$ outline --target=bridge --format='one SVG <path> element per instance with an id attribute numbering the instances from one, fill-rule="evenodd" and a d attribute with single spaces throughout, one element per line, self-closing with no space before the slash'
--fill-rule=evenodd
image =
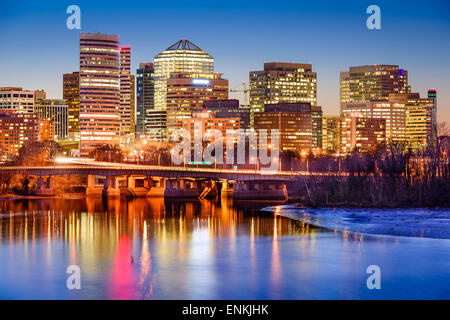
<path id="1" fill-rule="evenodd" d="M 238 181 L 261 180 L 284 181 L 290 181 L 295 179 L 302 175 L 311 174 L 306 172 L 294 172 L 259 170 L 233 169 L 200 168 L 157 166 L 108 163 L 100 163 L 97 165 L 65 165 L 43 166 L 8 166 L 0 167 L 0 173 L 7 173 L 40 176 L 67 175 L 65 174 L 80 175 L 117 176 L 128 175 L 135 175 L 156 176 L 166 178 L 191 178 L 214 179 L 221 179 Z"/>
<path id="2" fill-rule="evenodd" d="M 116 197 L 123 195 L 133 197 L 143 197 L 162 196 L 170 198 L 198 198 L 222 195 L 231 196 L 236 199 L 278 199 L 282 200 L 288 198 L 287 184 L 291 185 L 305 176 L 318 175 L 327 175 L 327 173 L 298 172 L 286 171 L 238 169 L 179 167 L 117 163 L 99 162 L 86 159 L 66 159 L 66 161 L 59 161 L 53 165 L 41 166 L 6 166 L 0 167 L 0 174 L 8 173 L 37 176 L 37 182 L 36 195 L 49 196 L 54 194 L 53 181 L 52 177 L 59 175 L 78 175 L 87 176 L 86 195 L 91 196 Z"/>

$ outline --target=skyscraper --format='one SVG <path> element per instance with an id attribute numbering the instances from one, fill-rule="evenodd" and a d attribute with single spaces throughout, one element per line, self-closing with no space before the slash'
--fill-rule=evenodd
<path id="1" fill-rule="evenodd" d="M 389 100 L 404 104 L 406 109 L 406 141 L 408 146 L 415 150 L 418 150 L 426 146 L 430 140 L 436 137 L 436 130 L 437 126 L 436 121 L 436 112 L 437 107 L 435 98 L 421 98 L 419 93 L 409 93 L 407 94 L 393 94 L 389 95 Z"/>
<path id="2" fill-rule="evenodd" d="M 48 118 L 52 119 L 54 127 L 54 138 L 57 140 L 66 140 L 68 137 L 68 107 L 64 100 L 52 99 L 47 99 L 43 100 L 37 100 L 35 106 L 35 113 L 38 114 L 40 118 Z"/>
<path id="3" fill-rule="evenodd" d="M 80 154 L 86 156 L 99 145 L 106 144 L 118 145 L 120 141 L 120 80 L 119 76 L 120 66 L 119 55 L 120 57 L 119 38 L 117 35 L 112 35 L 80 33 L 80 118 L 79 124 L 80 128 Z"/>
<path id="4" fill-rule="evenodd" d="M 428 90 L 428 99 L 433 99 L 434 103 L 434 105 L 432 117 L 432 129 L 433 131 L 432 134 L 434 138 L 436 136 L 441 133 L 437 132 L 437 94 L 436 89 L 432 88 Z"/>
<path id="5" fill-rule="evenodd" d="M 214 60 L 212 56 L 191 42 L 185 39 L 182 39 L 157 55 L 154 60 L 155 86 L 155 109 L 160 110 L 166 110 L 166 103 L 167 81 L 171 73 L 176 72 L 203 73 L 214 73 Z"/>
<path id="6" fill-rule="evenodd" d="M 410 88 L 408 85 L 408 70 L 400 69 L 398 65 L 365 65 L 363 66 L 358 66 L 350 67 L 347 76 L 347 72 L 341 72 L 341 102 L 360 102 L 373 100 L 386 99 L 390 93 L 406 93 L 410 92 Z"/>
<path id="7" fill-rule="evenodd" d="M 69 139 L 74 140 L 79 140 L 79 127 L 80 105 L 79 76 L 79 72 L 75 72 L 67 74 L 63 74 L 63 97 L 68 107 L 68 135 Z"/>
<path id="8" fill-rule="evenodd" d="M 154 79 L 154 63 L 140 63 L 139 68 L 136 72 L 136 137 L 139 139 L 147 135 L 146 128 L 146 124 L 149 118 L 149 112 L 154 110 L 155 105 L 154 102 L 154 93 L 155 88 Z"/>
<path id="9" fill-rule="evenodd" d="M 144 127 L 145 133 L 145 137 L 151 140 L 162 142 L 167 141 L 167 112 L 162 110 L 147 110 L 146 112 L 145 129 Z"/>
<path id="10" fill-rule="evenodd" d="M 167 94 L 166 99 L 167 107 L 167 129 L 169 137 L 175 128 L 179 127 L 178 124 L 183 119 L 190 118 L 194 112 L 201 112 L 203 109 L 203 101 L 208 100 L 224 100 L 228 99 L 228 80 L 221 78 L 222 74 L 216 73 L 195 73 L 180 72 L 176 73 L 171 73 L 170 77 L 167 81 Z"/>
<path id="11" fill-rule="evenodd" d="M 130 75 L 130 82 L 131 87 L 130 96 L 130 121 L 131 133 L 133 137 L 135 137 L 136 129 L 136 80 L 134 75 Z"/>
<path id="12" fill-rule="evenodd" d="M 131 140 L 131 76 L 130 71 L 131 55 L 131 49 L 128 45 L 128 47 L 120 47 L 120 126 L 121 144 L 127 145 Z"/>
<path id="13" fill-rule="evenodd" d="M 340 137 L 340 116 L 323 116 L 322 135 L 322 149 L 329 152 L 335 153 L 339 151 Z"/>
<path id="14" fill-rule="evenodd" d="M 349 81 L 350 75 L 348 71 L 341 71 L 340 74 L 340 101 L 341 105 L 343 103 L 350 102 L 349 95 L 350 89 L 349 85 Z"/>
<path id="15" fill-rule="evenodd" d="M 322 148 L 322 119 L 323 115 L 322 108 L 321 106 L 311 106 L 312 122 L 312 148 Z"/>
<path id="16" fill-rule="evenodd" d="M 250 79 L 250 102 L 251 126 L 253 127 L 254 121 L 253 121 L 255 113 L 264 111 L 264 105 L 269 104 L 286 102 L 285 103 L 307 102 L 313 105 L 317 105 L 317 76 L 315 72 L 312 72 L 312 65 L 308 64 L 290 63 L 272 62 L 270 63 L 264 63 L 264 70 L 260 71 L 251 71 L 249 75 Z"/>

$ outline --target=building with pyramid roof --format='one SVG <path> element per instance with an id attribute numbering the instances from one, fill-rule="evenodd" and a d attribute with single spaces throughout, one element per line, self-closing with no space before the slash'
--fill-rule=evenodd
<path id="1" fill-rule="evenodd" d="M 166 110 L 166 103 L 167 81 L 171 73 L 179 72 L 200 73 L 214 73 L 214 58 L 209 54 L 188 40 L 186 39 L 181 39 L 154 57 L 155 92 L 154 101 L 156 110 Z"/>

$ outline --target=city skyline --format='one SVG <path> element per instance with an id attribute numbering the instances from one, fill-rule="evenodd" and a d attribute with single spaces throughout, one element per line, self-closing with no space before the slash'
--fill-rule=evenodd
<path id="1" fill-rule="evenodd" d="M 281 312 L 298 313 L 297 300 L 385 300 L 450 299 L 450 270 L 447 263 L 450 249 L 450 0 L 393 0 L 301 1 L 287 0 L 169 1 L 44 1 L 0 1 L 0 235 L 0 300 L 150 300 L 167 318 L 282 317 Z"/>
<path id="2" fill-rule="evenodd" d="M 102 1 L 92 4 L 80 0 L 82 32 L 97 32 L 120 35 L 121 45 L 132 46 L 131 73 L 135 74 L 140 62 L 151 62 L 157 54 L 181 38 L 187 38 L 213 56 L 215 60 L 215 72 L 223 73 L 230 82 L 230 89 L 240 89 L 242 81 L 249 82 L 249 72 L 260 69 L 264 62 L 282 61 L 286 62 L 311 63 L 318 79 L 318 105 L 323 106 L 324 115 L 339 115 L 339 72 L 354 66 L 370 64 L 395 64 L 408 70 L 411 90 L 425 96 L 428 89 L 436 87 L 438 98 L 438 122 L 450 121 L 450 111 L 448 107 L 450 94 L 446 89 L 450 84 L 450 76 L 443 72 L 450 64 L 446 57 L 450 51 L 448 42 L 443 41 L 450 31 L 450 24 L 445 18 L 445 12 L 449 12 L 449 5 L 440 0 L 427 7 L 417 2 L 378 3 L 381 9 L 382 30 L 368 30 L 364 24 L 367 17 L 365 10 L 370 3 L 359 3 L 353 2 L 339 5 L 327 2 L 328 12 L 317 5 L 282 1 L 276 4 L 264 3 L 259 6 L 253 1 L 244 2 L 239 9 L 237 3 L 217 4 L 212 8 L 202 8 L 202 1 L 195 7 L 180 4 L 175 11 L 167 5 L 149 2 L 137 9 L 117 4 L 112 8 Z M 62 74 L 78 71 L 78 45 L 79 31 L 65 28 L 67 4 L 51 2 L 39 6 L 26 2 L 19 4 L 0 4 L 0 27 L 7 25 L 8 33 L 0 32 L 0 40 L 5 48 L 1 54 L 0 86 L 18 86 L 31 90 L 45 89 L 49 98 L 62 99 Z M 154 22 L 132 19 L 141 10 L 148 10 L 155 14 Z M 175 17 L 183 13 L 189 17 L 184 19 L 168 19 L 170 13 Z M 230 98 L 238 98 L 243 102 L 242 94 L 231 93 Z M 121 13 L 122 23 L 111 23 Z M 212 23 L 225 17 L 229 23 Z M 21 68 L 26 69 L 28 77 L 21 76 Z M 51 39 L 58 47 L 49 46 L 47 39 Z M 23 46 L 33 45 L 34 50 L 26 50 Z M 38 60 L 32 56 L 36 51 L 40 51 Z M 48 36 L 45 40 L 38 36 L 46 32 Z M 24 16 L 29 23 L 34 26 L 23 23 Z M 25 34 L 30 41 L 22 41 Z M 19 52 L 12 57 L 12 49 Z M 274 9 L 268 16 L 268 7 Z M 208 9 L 209 15 L 201 15 Z M 387 47 L 391 50 L 378 50 Z"/>

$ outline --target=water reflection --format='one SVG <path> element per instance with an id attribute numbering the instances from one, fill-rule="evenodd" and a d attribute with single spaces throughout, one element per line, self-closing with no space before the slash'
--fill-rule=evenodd
<path id="1" fill-rule="evenodd" d="M 433 260 L 430 256 L 449 254 L 449 244 L 434 242 L 431 250 L 423 244 L 395 238 L 364 236 L 360 234 L 319 229 L 301 222 L 257 210 L 271 203 L 235 202 L 225 199 L 218 201 L 168 201 L 161 198 L 131 200 L 69 199 L 0 200 L 0 298 L 87 299 L 286 299 L 313 298 L 377 298 L 376 293 L 367 291 L 364 285 L 366 278 L 365 268 L 371 264 L 383 264 L 383 272 L 389 272 L 391 266 L 402 263 L 412 256 L 418 259 L 409 271 L 412 276 L 417 268 L 416 274 L 430 286 L 430 279 L 419 272 L 438 272 L 437 286 L 448 283 L 450 268 L 441 264 L 448 260 Z M 66 268 L 70 265 L 79 265 L 82 272 L 82 290 L 69 291 L 66 287 Z M 403 286 L 401 291 L 383 292 L 398 298 L 409 291 Z M 447 289 L 436 292 L 441 297 L 449 293 Z M 421 284 L 413 281 L 414 289 Z"/>
<path id="2" fill-rule="evenodd" d="M 239 259 L 236 249 L 239 236 L 250 236 L 249 252 L 252 271 L 256 270 L 255 240 L 261 237 L 272 237 L 273 246 L 271 267 L 273 277 L 272 282 L 276 282 L 281 271 L 277 247 L 278 236 L 306 233 L 309 229 L 298 227 L 289 220 L 268 214 L 255 216 L 255 204 L 233 205 L 232 201 L 225 199 L 218 201 L 168 201 L 161 198 L 139 199 L 128 201 L 117 199 L 60 199 L 4 200 L 0 202 L 0 254 L 3 262 L 13 270 L 19 255 L 22 268 L 36 264 L 47 275 L 55 262 L 62 265 L 78 264 L 82 271 L 90 277 L 104 280 L 106 299 L 154 298 L 153 283 L 158 280 L 153 270 L 153 260 L 157 259 L 158 268 L 172 268 L 184 265 L 194 266 L 186 272 L 178 272 L 170 276 L 184 283 L 192 283 L 192 287 L 186 286 L 186 293 L 189 297 L 189 290 L 196 292 L 198 283 L 207 292 L 213 289 L 209 285 L 215 281 L 214 276 L 216 271 L 212 268 L 197 272 L 195 266 L 214 265 L 215 260 L 223 248 L 221 239 L 226 239 L 226 250 L 232 259 Z M 22 276 L 12 272 L 11 277 Z M 11 253 L 5 257 L 6 249 Z M 61 298 L 68 297 L 66 292 Z"/>

